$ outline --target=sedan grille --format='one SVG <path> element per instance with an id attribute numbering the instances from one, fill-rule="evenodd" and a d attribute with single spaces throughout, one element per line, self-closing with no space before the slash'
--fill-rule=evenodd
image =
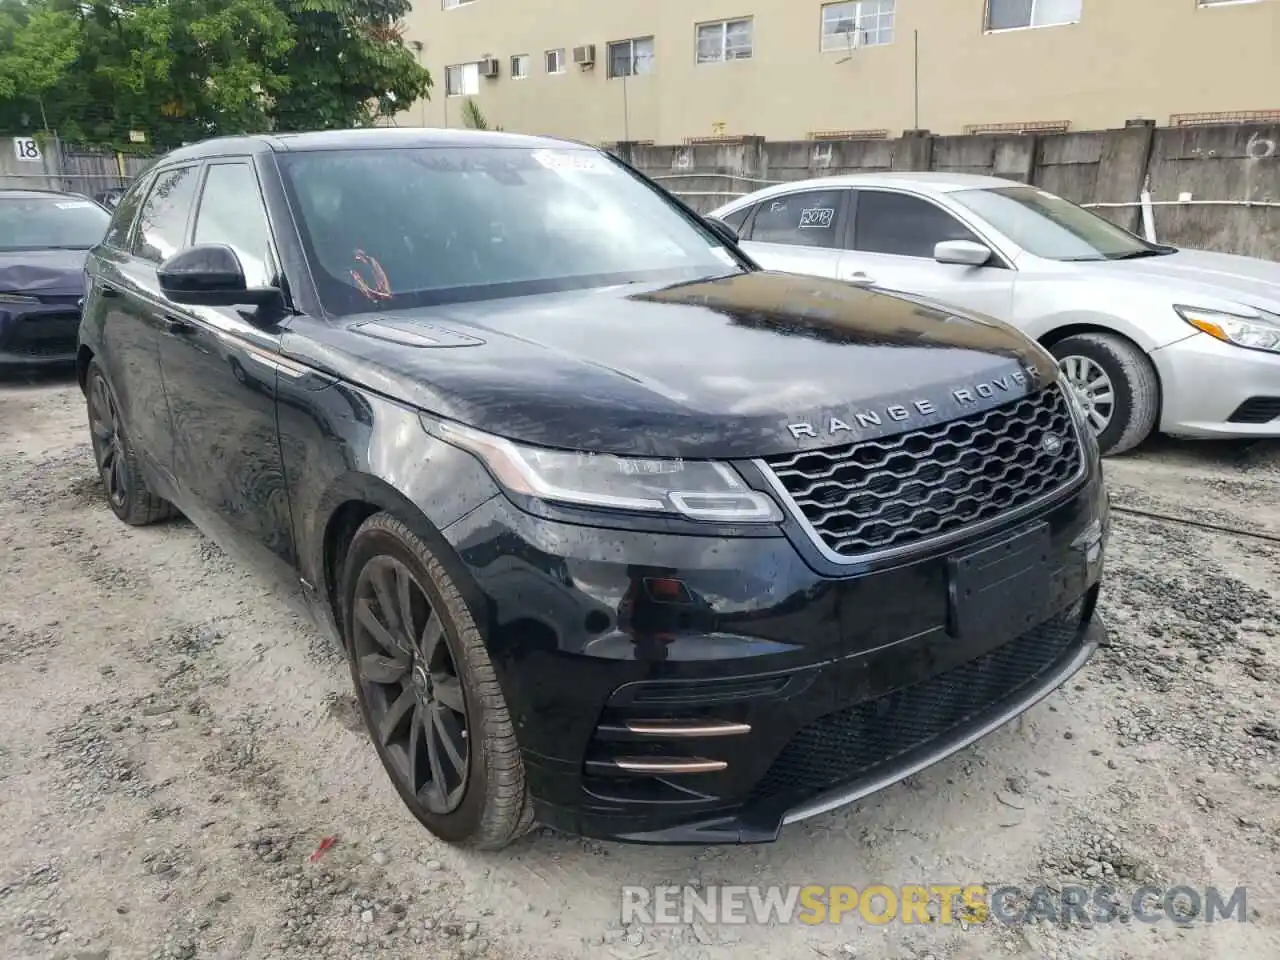
<path id="1" fill-rule="evenodd" d="M 19 319 L 10 329 L 10 335 L 3 348 L 14 354 L 34 356 L 59 356 L 76 353 L 80 316 L 77 312 L 30 314 Z"/>
<path id="2" fill-rule="evenodd" d="M 1041 391 L 974 415 L 880 439 L 860 441 L 835 447 L 767 458 L 765 462 L 823 545 L 838 557 L 851 559 L 897 550 L 953 533 L 1027 507 L 1072 482 L 1083 466 L 1080 445 L 1066 397 L 1055 384 Z"/>

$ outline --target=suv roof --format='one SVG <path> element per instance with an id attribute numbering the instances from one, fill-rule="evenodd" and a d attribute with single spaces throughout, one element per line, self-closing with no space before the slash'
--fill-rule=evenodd
<path id="1" fill-rule="evenodd" d="M 597 149 L 589 144 L 567 139 L 491 131 L 481 131 L 446 128 L 363 128 L 340 130 L 216 137 L 173 150 L 163 157 L 163 161 L 193 160 L 230 154 L 348 149 L 435 147 L 522 147 L 527 149 L 565 147 Z"/>

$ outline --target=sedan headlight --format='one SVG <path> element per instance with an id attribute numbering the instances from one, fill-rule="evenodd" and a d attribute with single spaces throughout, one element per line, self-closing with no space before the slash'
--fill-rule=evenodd
<path id="1" fill-rule="evenodd" d="M 1280 316 L 1260 312 L 1251 316 L 1246 316 L 1186 306 L 1175 305 L 1174 309 L 1182 319 L 1197 329 L 1224 342 L 1252 349 L 1280 353 Z"/>
<path id="2" fill-rule="evenodd" d="M 432 434 L 481 458 L 502 485 L 514 493 L 548 502 L 683 517 L 693 520 L 728 523 L 770 523 L 782 520 L 779 508 L 768 496 L 749 489 L 730 466 L 718 462 L 637 458 L 539 448 L 520 444 L 453 423 L 423 418 L 423 426 Z"/>

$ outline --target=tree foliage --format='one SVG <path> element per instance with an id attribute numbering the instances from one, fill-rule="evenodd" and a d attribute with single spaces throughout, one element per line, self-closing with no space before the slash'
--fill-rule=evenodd
<path id="1" fill-rule="evenodd" d="M 409 8 L 408 0 L 0 0 L 0 128 L 15 133 L 48 129 L 71 141 L 125 146 L 132 131 L 141 131 L 152 148 L 165 148 L 215 135 L 369 125 L 406 107 L 429 92 L 432 80 L 402 39 L 400 21 Z"/>

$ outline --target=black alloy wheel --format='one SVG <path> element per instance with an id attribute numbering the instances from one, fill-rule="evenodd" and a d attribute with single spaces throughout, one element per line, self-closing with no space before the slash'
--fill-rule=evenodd
<path id="1" fill-rule="evenodd" d="M 124 507 L 127 497 L 127 481 L 125 460 L 121 450 L 122 446 L 119 418 L 115 402 L 104 378 L 100 375 L 91 378 L 89 394 L 89 414 L 94 456 L 106 495 L 114 510 L 118 511 Z"/>
<path id="2" fill-rule="evenodd" d="M 434 548 L 413 528 L 394 515 L 384 512 L 368 517 L 355 532 L 343 558 L 339 591 L 343 635 L 360 711 L 378 756 L 406 807 L 431 833 L 447 842 L 476 849 L 501 850 L 533 827 L 533 810 L 518 739 L 484 638 L 454 579 L 435 551 L 449 548 L 433 538 Z"/>
<path id="3" fill-rule="evenodd" d="M 96 362 L 91 362 L 87 371 L 85 388 L 93 456 L 111 510 L 123 522 L 137 527 L 173 517 L 175 510 L 170 503 L 152 493 L 146 482 L 114 395 L 101 369 Z"/>
<path id="4" fill-rule="evenodd" d="M 394 765 L 396 778 L 433 814 L 446 815 L 458 809 L 467 788 L 471 751 L 466 699 L 445 635 L 443 623 L 419 583 L 404 563 L 394 557 L 378 556 L 368 561 L 360 572 L 355 589 L 352 638 L 363 696 L 369 711 L 372 729 Z"/>

